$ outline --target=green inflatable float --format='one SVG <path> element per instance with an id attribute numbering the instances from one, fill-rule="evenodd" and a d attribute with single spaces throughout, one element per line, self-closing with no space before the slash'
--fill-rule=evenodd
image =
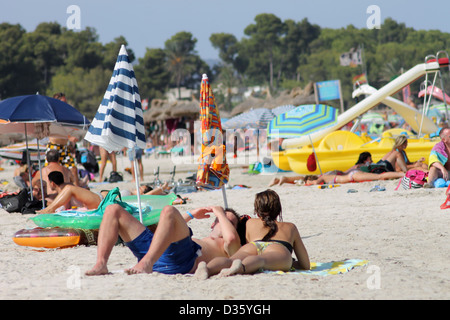
<path id="1" fill-rule="evenodd" d="M 110 191 L 100 204 L 98 208 L 94 210 L 86 211 L 67 210 L 52 214 L 41 214 L 31 219 L 36 225 L 43 228 L 52 227 L 69 228 L 92 229 L 99 229 L 101 223 L 104 210 L 108 205 L 117 203 L 123 207 L 131 214 L 139 220 L 139 210 L 137 196 L 128 196 L 121 198 L 119 188 L 116 188 Z M 146 227 L 158 223 L 161 211 L 164 206 L 172 204 L 177 197 L 174 193 L 166 195 L 140 195 L 143 223 Z"/>

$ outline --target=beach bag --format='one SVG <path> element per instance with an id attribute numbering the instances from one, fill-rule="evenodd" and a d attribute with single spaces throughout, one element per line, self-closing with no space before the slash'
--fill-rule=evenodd
<path id="1" fill-rule="evenodd" d="M 398 187 L 394 190 L 398 190 L 400 187 L 405 190 L 410 189 L 422 188 L 425 183 L 428 176 L 428 172 L 426 172 L 419 170 L 408 170 L 405 175 L 399 182 Z"/>
<path id="2" fill-rule="evenodd" d="M 110 176 L 108 180 L 110 183 L 119 182 L 123 181 L 123 177 L 121 173 L 113 171 L 111 171 Z"/>
<path id="3" fill-rule="evenodd" d="M 23 214 L 36 214 L 36 211 L 42 209 L 42 201 L 37 199 L 33 199 L 32 201 L 31 199 L 27 201 L 26 202 L 23 207 L 22 207 L 20 212 Z M 45 199 L 44 202 L 45 206 L 47 206 L 47 202 Z"/>
<path id="4" fill-rule="evenodd" d="M 28 193 L 27 189 L 24 188 L 19 192 L 7 195 L 4 196 L 0 198 L 0 207 L 10 213 L 15 212 L 21 212 L 22 209 L 25 204 L 28 200 Z"/>
<path id="5" fill-rule="evenodd" d="M 365 172 L 378 174 L 382 173 L 387 172 L 389 171 L 386 166 L 387 165 L 380 163 L 382 164 L 371 164 L 367 166 L 361 166 L 360 169 L 361 171 Z"/>

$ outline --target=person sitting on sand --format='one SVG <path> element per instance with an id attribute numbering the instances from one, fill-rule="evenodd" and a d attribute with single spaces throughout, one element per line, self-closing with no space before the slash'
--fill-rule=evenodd
<path id="1" fill-rule="evenodd" d="M 424 157 L 423 157 L 418 160 L 414 162 L 411 162 L 408 157 L 405 150 L 407 148 L 408 144 L 408 140 L 406 136 L 404 135 L 399 135 L 395 140 L 394 147 L 393 145 L 393 150 L 395 150 L 399 152 L 403 158 L 405 162 L 407 170 L 411 170 L 413 169 L 417 170 L 428 171 L 428 167 L 426 163 L 424 163 L 425 159 Z M 396 167 L 396 171 L 402 171 L 399 164 L 397 162 Z"/>
<path id="2" fill-rule="evenodd" d="M 310 262 L 307 251 L 303 243 L 297 227 L 292 223 L 282 222 L 282 208 L 280 199 L 278 195 L 275 191 L 269 189 L 255 195 L 254 209 L 259 218 L 249 219 L 246 224 L 246 238 L 248 243 L 243 246 L 230 258 L 222 257 L 215 258 L 208 263 L 203 262 L 199 263 L 195 276 L 200 279 L 205 279 L 220 272 L 220 276 L 228 276 L 236 274 L 252 274 L 261 270 L 273 270 L 288 271 L 293 267 L 306 270 L 310 270 Z M 294 252 L 298 260 L 293 263 L 292 252 Z"/>
<path id="3" fill-rule="evenodd" d="M 433 188 L 435 180 L 442 177 L 445 181 L 449 180 L 450 163 L 449 159 L 450 151 L 450 128 L 442 128 L 439 134 L 441 141 L 436 144 L 431 150 L 428 163 L 429 167 L 429 173 L 427 181 L 424 185 L 425 188 Z"/>
<path id="4" fill-rule="evenodd" d="M 395 140 L 392 150 L 382 157 L 383 158 L 376 163 L 385 165 L 388 172 L 396 171 L 400 171 L 406 173 L 407 169 L 408 171 L 407 164 L 407 159 L 406 154 L 404 151 L 407 146 L 407 138 L 403 135 L 399 135 Z"/>
<path id="5" fill-rule="evenodd" d="M 57 191 L 52 189 L 48 178 L 49 173 L 54 171 L 58 171 L 63 174 L 64 182 L 67 184 L 75 184 L 75 179 L 70 169 L 59 162 L 60 155 L 58 150 L 52 149 L 46 153 L 46 157 L 47 165 L 41 169 L 41 172 L 38 171 L 36 175 L 34 176 L 33 181 L 40 179 L 41 174 L 42 172 L 42 179 L 46 182 L 47 186 L 46 193 L 46 197 L 53 199 L 57 196 Z"/>
<path id="6" fill-rule="evenodd" d="M 84 188 L 69 184 L 64 182 L 64 175 L 59 171 L 54 171 L 49 173 L 48 178 L 51 189 L 57 191 L 57 195 L 49 206 L 37 212 L 43 214 L 54 213 L 60 208 L 69 209 L 74 206 L 79 207 L 83 207 L 90 210 L 93 209 L 97 209 L 103 198 L 101 195 Z"/>
<path id="7" fill-rule="evenodd" d="M 147 228 L 118 204 L 113 204 L 106 207 L 99 230 L 97 253 L 97 261 L 93 268 L 85 273 L 88 276 L 108 274 L 107 262 L 119 235 L 138 259 L 138 263 L 133 267 L 125 271 L 129 274 L 158 272 L 167 274 L 188 273 L 193 273 L 200 261 L 208 262 L 216 257 L 230 257 L 241 247 L 240 240 L 237 230 L 239 219 L 238 213 L 231 209 L 224 209 L 218 206 L 206 207 L 188 211 L 183 216 L 174 206 L 165 206 L 161 212 L 158 224 L 154 233 Z M 202 239 L 192 239 L 192 232 L 187 224 L 187 220 L 208 218 L 212 212 L 215 218 L 210 235 Z"/>

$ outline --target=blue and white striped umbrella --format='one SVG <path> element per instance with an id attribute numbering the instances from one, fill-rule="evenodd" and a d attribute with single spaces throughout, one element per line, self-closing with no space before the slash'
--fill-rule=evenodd
<path id="1" fill-rule="evenodd" d="M 102 101 L 85 137 L 85 139 L 93 144 L 101 146 L 109 152 L 118 151 L 125 147 L 132 148 L 136 146 L 142 149 L 146 148 L 142 106 L 137 84 L 132 64 L 130 62 L 125 46 L 122 44 L 114 70 L 111 79 Z"/>
<path id="2" fill-rule="evenodd" d="M 146 148 L 142 106 L 137 83 L 132 65 L 129 60 L 128 54 L 124 45 L 122 45 L 117 59 L 111 79 L 102 101 L 85 137 L 85 139 L 95 145 L 101 146 L 109 152 L 118 151 L 125 147 L 136 149 L 136 147 L 142 149 Z M 136 188 L 139 191 L 139 180 L 136 159 L 134 161 Z M 137 192 L 138 198 L 140 218 L 142 223 L 142 212 L 139 192 Z"/>

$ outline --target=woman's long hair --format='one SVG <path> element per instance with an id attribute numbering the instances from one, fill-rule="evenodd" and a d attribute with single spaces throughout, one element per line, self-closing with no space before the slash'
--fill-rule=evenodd
<path id="1" fill-rule="evenodd" d="M 361 153 L 360 154 L 358 160 L 355 164 L 357 165 L 360 164 L 364 164 L 371 155 L 370 152 L 363 152 Z"/>
<path id="2" fill-rule="evenodd" d="M 277 233 L 278 229 L 276 222 L 277 218 L 282 222 L 282 208 L 280 199 L 278 195 L 275 191 L 270 189 L 256 194 L 255 198 L 254 207 L 255 212 L 258 216 L 263 221 L 264 225 L 270 229 L 268 233 L 264 236 L 263 241 L 266 241 L 270 239 Z"/>

